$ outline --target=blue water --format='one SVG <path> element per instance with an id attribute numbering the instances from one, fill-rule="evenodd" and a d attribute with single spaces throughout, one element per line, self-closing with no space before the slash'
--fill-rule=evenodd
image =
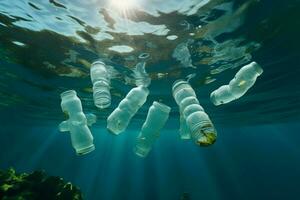
<path id="1" fill-rule="evenodd" d="M 119 1 L 92 0 L 88 1 L 70 0 L 13 0 L 0 0 L 0 169 L 15 168 L 19 172 L 31 172 L 35 170 L 45 170 L 49 175 L 60 176 L 78 186 L 87 200 L 126 200 L 173 200 L 180 199 L 185 192 L 192 200 L 299 199 L 300 169 L 299 143 L 300 139 L 300 61 L 300 19 L 300 1 L 260 0 L 163 0 Z M 202 148 L 189 141 L 181 140 L 179 136 L 179 112 L 171 92 L 171 86 L 176 79 L 188 79 L 194 89 L 201 104 L 212 120 L 218 132 L 217 142 L 210 147 Z M 91 128 L 95 141 L 96 150 L 86 156 L 76 156 L 68 133 L 59 133 L 57 126 L 65 117 L 60 108 L 60 93 L 69 89 L 75 89 L 81 100 L 85 113 L 95 113 L 98 118 L 97 124 Z M 136 83 L 133 74 L 134 65 L 146 61 L 146 70 L 151 79 L 150 94 L 147 101 L 134 117 L 127 130 L 116 137 L 106 130 L 106 118 Z M 133 153 L 134 142 L 146 117 L 149 107 L 156 99 L 172 107 L 169 120 L 147 158 L 141 159 Z M 229 82 L 240 68 L 254 60 L 265 70 L 255 84 L 242 98 L 228 104 L 216 107 L 210 102 L 209 94 L 220 86 Z M 91 63 L 99 58 L 114 68 L 111 82 L 112 106 L 101 111 L 94 106 L 89 71 Z M 146 53 L 150 55 L 147 59 L 141 59 L 140 55 Z"/>
<path id="2" fill-rule="evenodd" d="M 246 199 L 298 199 L 299 195 L 300 174 L 299 129 L 299 124 L 279 124 L 250 127 L 223 129 L 215 145 L 211 148 L 199 148 L 190 141 L 180 141 L 174 131 L 164 131 L 147 158 L 143 160 L 132 153 L 133 140 L 138 131 L 131 130 L 117 137 L 109 134 L 101 128 L 92 128 L 95 138 L 96 151 L 83 157 L 76 156 L 70 146 L 69 136 L 60 134 L 55 127 L 17 127 L 1 126 L 1 141 L 0 168 L 7 168 L 13 165 L 19 171 L 29 172 L 35 169 L 46 170 L 49 174 L 61 176 L 80 187 L 86 199 L 179 199 L 183 192 L 188 192 L 191 199 Z"/>

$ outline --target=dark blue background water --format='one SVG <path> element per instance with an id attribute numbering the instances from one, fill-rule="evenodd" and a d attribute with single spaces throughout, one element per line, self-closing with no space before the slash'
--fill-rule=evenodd
<path id="1" fill-rule="evenodd" d="M 134 130 L 130 130 L 117 137 L 110 134 L 98 127 L 92 128 L 95 139 L 96 151 L 83 157 L 79 157 L 75 155 L 70 143 L 70 139 L 68 134 L 59 133 L 55 126 L 32 127 L 26 126 L 19 126 L 13 127 L 2 124 L 0 130 L 0 168 L 4 169 L 13 166 L 17 171 L 28 172 L 38 169 L 45 170 L 51 175 L 60 176 L 80 187 L 86 199 L 96 200 L 103 199 L 127 199 L 131 200 L 154 199 L 179 199 L 183 192 L 188 192 L 192 199 L 218 200 L 222 199 L 226 200 L 241 199 L 249 200 L 258 199 L 299 199 L 300 169 L 299 132 L 300 128 L 299 124 L 283 124 L 236 128 L 227 128 L 217 127 L 220 132 L 218 140 L 214 146 L 209 148 L 199 148 L 190 141 L 181 141 L 175 131 L 163 131 L 160 138 L 154 146 L 153 150 L 145 160 L 134 155 L 132 149 L 134 138 L 138 132 Z"/>

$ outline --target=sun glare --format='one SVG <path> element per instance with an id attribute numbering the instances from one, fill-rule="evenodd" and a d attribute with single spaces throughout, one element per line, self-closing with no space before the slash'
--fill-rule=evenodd
<path id="1" fill-rule="evenodd" d="M 118 10 L 122 12 L 127 12 L 129 10 L 133 9 L 136 5 L 136 0 L 110 0 L 111 7 Z"/>

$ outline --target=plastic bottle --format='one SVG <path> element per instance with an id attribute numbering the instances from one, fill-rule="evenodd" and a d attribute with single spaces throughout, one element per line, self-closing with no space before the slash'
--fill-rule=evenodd
<path id="1" fill-rule="evenodd" d="M 147 117 L 143 125 L 140 133 L 138 137 L 137 136 L 136 144 L 134 150 L 135 154 L 141 157 L 146 157 L 150 151 L 155 140 L 159 137 L 160 133 L 160 131 L 163 127 L 168 119 L 171 108 L 168 106 L 158 102 L 154 101 L 152 106 L 150 107 L 148 112 Z"/>
<path id="2" fill-rule="evenodd" d="M 251 62 L 250 64 L 246 65 L 239 70 L 235 76 L 234 79 L 232 79 L 228 85 L 224 85 L 219 88 L 211 93 L 210 98 L 213 104 L 217 106 L 218 105 L 225 104 L 237 99 L 238 99 L 244 95 L 254 84 L 258 76 L 259 76 L 263 73 L 263 69 L 255 62 Z"/>
<path id="3" fill-rule="evenodd" d="M 97 116 L 95 114 L 91 113 L 86 113 L 88 114 L 85 114 L 87 120 L 87 124 L 88 126 L 92 126 L 92 124 L 96 123 L 97 119 Z"/>
<path id="4" fill-rule="evenodd" d="M 204 110 L 200 105 L 196 97 L 196 95 L 193 89 L 187 81 L 179 80 L 174 83 L 172 88 L 173 96 L 175 100 L 179 107 L 180 112 L 182 112 L 183 117 L 190 132 L 191 136 L 195 142 L 197 144 L 201 146 L 207 146 L 212 144 L 215 142 L 217 135 L 216 129 L 214 127 L 209 117 Z"/>
<path id="5" fill-rule="evenodd" d="M 179 129 L 180 134 L 180 138 L 183 139 L 191 139 L 191 135 L 190 130 L 186 122 L 186 120 L 183 115 L 183 110 L 180 110 L 180 131 Z M 199 103 L 196 97 L 195 93 L 191 93 L 194 95 L 185 98 L 180 102 L 181 106 L 179 107 L 182 109 L 187 107 L 188 105 L 193 104 L 199 104 Z"/>
<path id="6" fill-rule="evenodd" d="M 65 121 L 64 121 L 59 125 L 59 129 L 61 132 L 65 132 L 69 131 L 71 136 L 72 145 L 73 147 L 76 151 L 77 155 L 81 155 L 86 154 L 94 150 L 95 148 L 94 144 L 93 143 L 93 137 L 87 125 L 87 119 L 82 110 L 82 105 L 80 100 L 77 96 L 76 91 L 72 90 L 69 90 L 62 93 L 61 94 L 61 105 L 62 111 L 66 113 L 69 117 L 69 119 Z"/>
<path id="7" fill-rule="evenodd" d="M 141 86 L 148 87 L 151 83 L 151 79 L 145 69 L 146 63 L 144 62 L 139 62 L 135 67 L 133 71 L 134 73 L 135 82 L 136 86 Z"/>
<path id="8" fill-rule="evenodd" d="M 180 130 L 179 128 L 180 137 L 181 139 L 186 140 L 191 139 L 191 136 L 189 127 L 187 126 L 185 118 L 184 118 L 182 113 L 180 113 Z"/>
<path id="9" fill-rule="evenodd" d="M 93 62 L 90 71 L 91 80 L 93 84 L 93 94 L 94 102 L 95 106 L 101 109 L 108 108 L 111 104 L 110 84 L 110 76 L 106 66 L 103 62 L 99 61 Z"/>
<path id="10" fill-rule="evenodd" d="M 124 131 L 127 127 L 131 119 L 136 113 L 139 109 L 146 101 L 149 91 L 147 88 L 140 86 L 132 89 L 127 95 L 119 104 L 117 108 L 113 111 L 107 119 L 107 126 L 108 130 L 115 134 L 119 134 Z"/>

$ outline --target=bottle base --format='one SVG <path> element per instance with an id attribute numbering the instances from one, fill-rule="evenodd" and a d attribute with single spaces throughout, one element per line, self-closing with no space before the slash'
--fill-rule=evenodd
<path id="1" fill-rule="evenodd" d="M 114 135 L 118 135 L 122 132 L 124 131 L 122 131 L 113 129 L 113 128 L 108 126 L 107 128 L 108 132 Z"/>
<path id="2" fill-rule="evenodd" d="M 80 155 L 84 155 L 89 153 L 95 150 L 95 146 L 94 145 L 90 145 L 90 146 L 83 148 L 77 150 L 76 148 L 76 154 L 80 156 Z"/>
<path id="3" fill-rule="evenodd" d="M 184 140 L 188 140 L 192 138 L 191 137 L 190 135 L 180 135 L 180 139 Z"/>
<path id="4" fill-rule="evenodd" d="M 110 98 L 106 98 L 102 97 L 104 98 L 99 98 L 93 101 L 95 101 L 95 106 L 100 109 L 104 109 L 110 107 L 111 103 L 111 102 Z"/>
<path id="5" fill-rule="evenodd" d="M 216 100 L 216 97 L 214 92 L 212 92 L 210 96 L 210 99 L 212 103 L 216 106 L 221 105 L 221 103 Z"/>
<path id="6" fill-rule="evenodd" d="M 144 149 L 136 147 L 134 149 L 134 153 L 138 156 L 144 158 L 147 156 L 150 151 L 150 149 Z"/>

